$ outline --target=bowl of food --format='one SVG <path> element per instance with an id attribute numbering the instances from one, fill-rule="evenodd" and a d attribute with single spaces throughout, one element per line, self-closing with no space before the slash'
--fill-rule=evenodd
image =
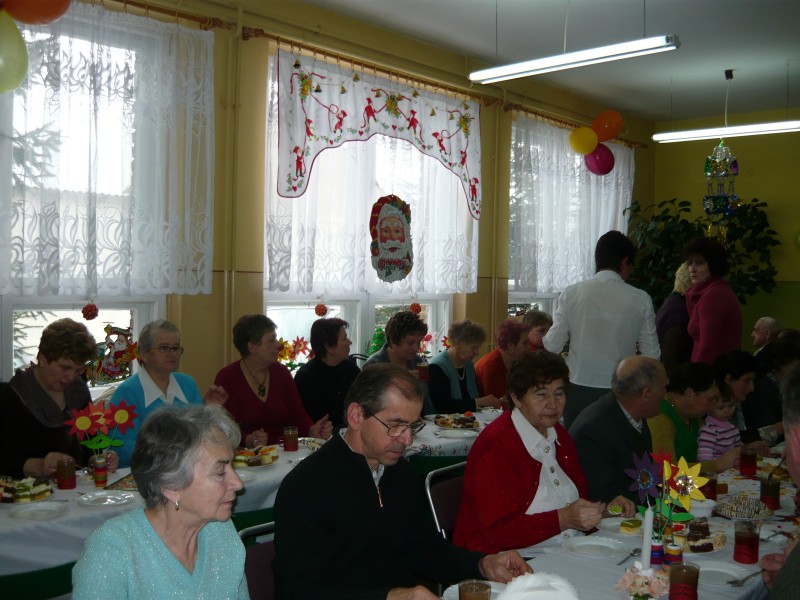
<path id="1" fill-rule="evenodd" d="M 689 511 L 695 518 L 704 517 L 710 517 L 717 503 L 713 500 L 705 499 L 707 500 L 691 500 L 691 507 Z"/>

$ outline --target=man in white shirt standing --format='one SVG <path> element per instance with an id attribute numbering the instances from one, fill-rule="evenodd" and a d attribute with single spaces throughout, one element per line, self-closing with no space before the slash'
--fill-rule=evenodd
<path id="1" fill-rule="evenodd" d="M 656 332 L 652 300 L 647 293 L 626 283 L 633 267 L 635 248 L 631 240 L 619 231 L 610 231 L 599 238 L 595 250 L 596 273 L 592 278 L 567 287 L 559 297 L 553 325 L 543 340 L 546 350 L 559 353 L 569 341 L 569 350 L 566 360 L 570 370 L 570 384 L 563 420 L 568 428 L 582 410 L 610 390 L 612 374 L 617 363 L 623 358 L 637 353 L 659 359 L 660 353 Z"/>

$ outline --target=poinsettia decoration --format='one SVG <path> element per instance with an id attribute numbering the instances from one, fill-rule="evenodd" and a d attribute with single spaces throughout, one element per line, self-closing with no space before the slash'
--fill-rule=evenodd
<path id="1" fill-rule="evenodd" d="M 638 489 L 640 502 L 647 502 L 647 506 L 638 506 L 639 511 L 643 516 L 650 503 L 649 497 L 654 496 L 653 508 L 657 519 L 654 523 L 653 540 L 661 540 L 672 531 L 672 522 L 685 522 L 694 519 L 690 512 L 692 498 L 703 501 L 705 498 L 700 489 L 708 480 L 700 475 L 700 463 L 690 467 L 684 457 L 680 457 L 677 466 L 673 464 L 671 455 L 660 450 L 658 453 L 651 453 L 654 463 L 649 463 L 646 455 L 639 457 L 634 453 L 634 469 L 625 469 L 626 474 L 635 479 L 630 491 Z"/>
<path id="2" fill-rule="evenodd" d="M 324 317 L 328 312 L 328 308 L 327 307 L 324 303 L 320 303 L 315 306 L 315 314 L 320 317 Z"/>
<path id="3" fill-rule="evenodd" d="M 82 309 L 82 314 L 85 320 L 92 320 L 96 318 L 99 314 L 99 310 L 96 304 L 92 303 L 87 303 Z"/>
<path id="4" fill-rule="evenodd" d="M 422 308 L 421 304 L 415 302 L 411 304 L 409 308 L 410 312 L 414 313 L 415 314 L 419 314 L 422 312 Z"/>
<path id="5" fill-rule="evenodd" d="M 94 454 L 99 454 L 112 447 L 118 447 L 124 445 L 124 441 L 114 438 L 118 433 L 123 434 L 134 426 L 134 422 L 137 416 L 134 406 L 129 406 L 123 399 L 117 406 L 103 403 L 91 404 L 80 410 L 76 409 L 71 410 L 72 418 L 66 421 L 65 425 L 70 427 L 69 435 L 76 435 L 80 441 L 80 444 L 92 450 Z"/>

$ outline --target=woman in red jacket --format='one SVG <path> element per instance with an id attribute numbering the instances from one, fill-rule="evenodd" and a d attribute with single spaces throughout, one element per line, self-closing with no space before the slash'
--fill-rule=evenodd
<path id="1" fill-rule="evenodd" d="M 692 284 L 685 294 L 687 308 L 689 315 L 688 333 L 693 340 L 692 362 L 703 362 L 711 366 L 718 357 L 740 348 L 742 333 L 742 319 L 741 308 L 737 297 L 730 285 L 724 278 L 729 273 L 729 265 L 727 252 L 724 247 L 714 240 L 707 238 L 696 238 L 687 244 L 684 252 Z"/>
<path id="2" fill-rule="evenodd" d="M 496 419 L 480 434 L 470 451 L 465 474 L 462 502 L 454 533 L 454 543 L 469 549 L 490 553 L 527 547 L 554 538 L 558 540 L 594 528 L 603 516 L 605 504 L 587 500 L 587 483 L 579 463 L 575 445 L 565 428 L 559 423 L 565 406 L 568 369 L 562 357 L 546 351 L 534 353 L 526 352 L 511 366 L 506 387 L 513 403 L 512 409 Z M 623 506 L 623 514 L 630 516 L 636 511 L 633 502 L 618 496 L 611 503 Z"/>

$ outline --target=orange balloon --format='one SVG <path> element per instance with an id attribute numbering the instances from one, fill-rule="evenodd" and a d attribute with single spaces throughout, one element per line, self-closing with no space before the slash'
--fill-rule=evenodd
<path id="1" fill-rule="evenodd" d="M 58 19 L 66 12 L 70 5 L 71 0 L 2 0 L 3 8 L 16 20 L 24 23 L 33 24 L 44 24 L 49 23 Z"/>
<path id="2" fill-rule="evenodd" d="M 595 132 L 600 142 L 609 140 L 614 138 L 621 132 L 623 125 L 623 117 L 618 111 L 612 110 L 608 110 L 599 114 L 592 123 L 592 128 Z"/>

